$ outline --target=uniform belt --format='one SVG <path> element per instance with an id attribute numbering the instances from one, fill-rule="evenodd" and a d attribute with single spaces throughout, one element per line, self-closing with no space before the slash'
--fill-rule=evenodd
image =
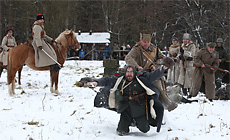
<path id="1" fill-rule="evenodd" d="M 148 94 L 146 92 L 142 92 L 142 93 L 137 94 L 129 97 L 129 100 L 133 100 L 136 99 L 134 100 L 141 98 L 139 97 L 143 97 Z"/>

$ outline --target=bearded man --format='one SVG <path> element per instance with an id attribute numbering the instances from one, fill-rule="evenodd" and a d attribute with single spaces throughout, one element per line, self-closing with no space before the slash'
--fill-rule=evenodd
<path id="1" fill-rule="evenodd" d="M 163 76 L 166 69 L 170 66 L 166 64 L 168 66 L 162 66 L 154 71 L 150 72 L 137 72 L 135 67 L 133 65 L 129 65 L 125 66 L 125 73 L 120 72 L 115 74 L 116 76 L 109 77 L 105 77 L 98 79 L 93 79 L 93 81 L 87 83 L 87 85 L 94 85 L 94 87 L 99 86 L 103 86 L 110 90 L 108 102 L 110 109 L 115 109 L 120 114 L 120 120 L 118 124 L 117 133 L 121 136 L 129 134 L 129 127 L 134 122 L 139 130 L 144 133 L 149 132 L 150 126 L 157 126 L 157 132 L 159 132 L 161 127 L 164 110 L 164 108 L 158 98 L 158 94 L 155 93 L 153 87 L 152 82 L 158 79 Z"/>

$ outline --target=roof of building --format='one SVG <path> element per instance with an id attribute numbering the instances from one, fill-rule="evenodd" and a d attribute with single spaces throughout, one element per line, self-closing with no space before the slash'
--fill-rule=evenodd
<path id="1" fill-rule="evenodd" d="M 90 36 L 90 33 L 88 32 L 84 33 L 80 33 L 80 35 L 77 33 L 75 33 L 77 37 L 78 42 L 81 43 L 110 43 L 110 33 L 106 32 L 93 32 Z"/>

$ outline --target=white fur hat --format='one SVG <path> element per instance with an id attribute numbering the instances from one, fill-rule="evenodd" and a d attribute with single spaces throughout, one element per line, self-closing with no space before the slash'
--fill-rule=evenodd
<path id="1" fill-rule="evenodd" d="M 191 40 L 191 35 L 188 33 L 184 33 L 183 35 L 183 39 L 186 39 Z"/>

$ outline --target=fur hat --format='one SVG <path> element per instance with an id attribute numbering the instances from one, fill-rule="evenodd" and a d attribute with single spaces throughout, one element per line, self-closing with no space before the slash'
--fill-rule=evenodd
<path id="1" fill-rule="evenodd" d="M 217 38 L 216 42 L 219 43 L 223 43 L 223 39 L 221 38 Z"/>
<path id="2" fill-rule="evenodd" d="M 188 33 L 184 33 L 183 35 L 183 39 L 186 39 L 191 40 L 191 35 Z"/>
<path id="3" fill-rule="evenodd" d="M 44 19 L 44 16 L 42 14 L 38 14 L 37 16 L 37 20 Z"/>
<path id="4" fill-rule="evenodd" d="M 5 32 L 7 33 L 11 31 L 13 32 L 13 30 L 11 29 L 9 29 Z"/>

